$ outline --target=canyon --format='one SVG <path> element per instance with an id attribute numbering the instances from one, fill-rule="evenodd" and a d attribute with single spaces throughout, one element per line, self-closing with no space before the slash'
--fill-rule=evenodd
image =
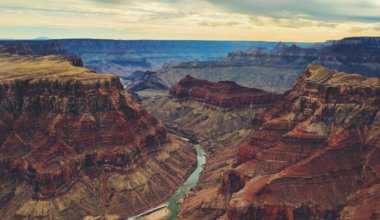
<path id="1" fill-rule="evenodd" d="M 97 39 L 58 39 L 56 40 L 44 40 L 40 41 L 28 40 L 0 40 L 0 53 L 5 53 L 23 55 L 33 55 L 44 56 L 48 55 L 79 56 L 83 61 L 84 65 L 88 68 L 100 73 L 109 73 L 117 75 L 121 78 L 121 82 L 125 85 L 133 82 L 128 79 L 129 75 L 136 72 L 149 71 L 160 69 L 162 65 L 187 61 L 196 61 L 217 60 L 224 57 L 228 52 L 238 50 L 247 50 L 251 48 L 258 47 L 273 48 L 277 42 L 268 42 L 228 41 L 195 41 L 191 40 L 187 41 L 171 40 L 119 40 Z"/>
<path id="2" fill-rule="evenodd" d="M 220 148 L 228 143 L 233 143 L 244 138 L 248 135 L 250 128 L 250 122 L 256 114 L 263 111 L 274 103 L 282 95 L 267 92 L 258 89 L 243 87 L 234 82 L 228 81 L 211 82 L 194 78 L 190 76 L 186 76 L 177 84 L 172 87 L 169 92 L 158 93 L 155 91 L 146 90 L 138 93 L 138 97 L 142 98 L 142 105 L 151 113 L 156 117 L 163 121 L 169 130 L 174 133 L 185 136 L 197 142 L 204 148 L 210 150 L 214 148 Z"/>
<path id="3" fill-rule="evenodd" d="M 167 200 L 192 171 L 196 164 L 195 150 L 186 142 L 176 136 L 168 134 L 163 124 L 151 115 L 125 91 L 118 77 L 108 74 L 97 74 L 83 67 L 83 63 L 78 57 L 0 55 L 0 171 L 0 213 L 3 219 L 81 219 L 93 216 L 95 218 L 110 216 L 125 218 L 146 210 Z"/>
<path id="4" fill-rule="evenodd" d="M 380 37 L 351 37 L 335 41 L 330 41 L 325 43 L 304 45 L 300 44 L 292 44 L 280 42 L 275 47 L 262 47 L 252 48 L 248 50 L 240 50 L 228 53 L 224 59 L 217 60 L 195 61 L 182 62 L 164 66 L 138 84 L 139 89 L 144 88 L 159 89 L 163 87 L 167 89 L 179 82 L 184 76 L 189 75 L 201 79 L 212 81 L 230 80 L 247 87 L 252 87 L 272 92 L 282 93 L 292 88 L 294 83 L 309 63 L 310 64 L 322 65 L 326 67 L 349 73 L 359 73 L 365 76 L 372 77 L 378 77 L 380 70 Z M 157 84 L 161 84 L 160 88 Z"/>
<path id="5" fill-rule="evenodd" d="M 155 91 L 144 90 L 137 93 L 141 99 L 144 107 L 156 117 L 163 121 L 170 132 L 187 137 L 201 146 L 206 152 L 207 162 L 200 176 L 199 181 L 196 187 L 185 193 L 184 203 L 181 203 L 177 219 L 181 219 L 185 216 L 189 219 L 215 219 L 223 213 L 224 202 L 227 200 L 224 195 L 217 193 L 216 189 L 223 179 L 223 173 L 227 170 L 231 169 L 238 151 L 238 146 L 248 140 L 255 129 L 251 122 L 257 114 L 264 112 L 267 109 L 272 107 L 277 100 L 282 98 L 282 95 L 268 92 L 258 89 L 244 87 L 230 81 L 211 82 L 194 78 L 190 76 L 186 76 L 171 88 L 169 92 L 158 93 Z M 206 200 L 197 200 L 198 195 Z M 196 202 L 201 201 L 201 204 Z"/>
<path id="6" fill-rule="evenodd" d="M 256 114 L 251 122 L 252 132 L 248 141 L 224 147 L 212 153 L 204 171 L 197 189 L 187 194 L 178 216 L 179 219 L 344 219 L 376 219 L 380 212 L 378 204 L 379 170 L 378 156 L 379 152 L 379 140 L 380 78 L 369 78 L 356 74 L 347 74 L 316 65 L 309 65 L 293 87 L 266 110 Z"/>
<path id="7" fill-rule="evenodd" d="M 117 41 L 82 39 L 10 42 L 0 42 L 0 185 L 0 215 L 5 219 L 101 219 L 154 218 L 223 220 L 254 219 L 377 219 L 379 215 L 380 183 L 380 77 L 380 37 L 354 37 L 317 44 L 294 45 L 281 42 L 212 42 L 208 47 L 204 41 Z M 190 61 L 175 63 L 186 55 Z M 97 74 L 94 70 L 116 74 Z M 177 51 L 184 47 L 183 55 Z"/>

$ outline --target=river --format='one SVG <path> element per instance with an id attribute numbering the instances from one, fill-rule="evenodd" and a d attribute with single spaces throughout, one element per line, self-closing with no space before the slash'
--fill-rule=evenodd
<path id="1" fill-rule="evenodd" d="M 175 220 L 179 207 L 178 203 L 184 196 L 185 192 L 193 188 L 197 185 L 199 178 L 199 176 L 204 167 L 205 163 L 206 163 L 205 150 L 198 145 L 195 146 L 195 147 L 197 155 L 197 166 L 196 168 L 187 179 L 185 185 L 181 185 L 176 192 L 166 203 L 162 204 L 161 205 L 132 217 L 128 218 L 128 220 L 134 220 L 140 217 L 153 212 L 162 208 L 167 207 L 170 211 L 170 216 L 166 219 L 169 220 Z"/>

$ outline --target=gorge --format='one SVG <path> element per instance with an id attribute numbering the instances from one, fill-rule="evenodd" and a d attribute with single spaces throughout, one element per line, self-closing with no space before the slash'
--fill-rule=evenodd
<path id="1" fill-rule="evenodd" d="M 96 74 L 82 67 L 80 60 L 54 56 L 40 57 L 0 56 L 0 81 L 0 161 L 1 202 L 0 211 L 3 219 L 37 218 L 42 219 L 81 219 L 87 216 L 116 216 L 123 218 L 134 215 L 144 210 L 167 200 L 176 189 L 192 171 L 196 164 L 194 149 L 181 139 L 167 133 L 162 123 L 146 112 L 124 89 L 117 77 L 107 74 Z"/>
<path id="2" fill-rule="evenodd" d="M 121 71 L 111 63 L 133 57 L 135 52 L 150 54 L 146 45 L 156 44 L 149 41 L 138 42 L 133 53 L 132 42 L 99 40 L 51 40 L 42 42 L 2 43 L 0 49 L 0 212 L 2 219 L 139 219 L 227 219 L 375 219 L 379 217 L 380 179 L 380 118 L 379 37 L 355 37 L 302 47 L 285 43 L 269 43 L 266 48 L 247 48 L 255 43 L 243 42 L 214 42 L 201 53 L 208 58 L 166 65 L 155 71 L 149 68 L 132 73 L 115 75 L 94 72 L 82 58 L 93 59 L 96 54 L 102 62 L 93 69 Z M 181 47 L 189 46 L 185 50 L 195 50 L 192 45 L 203 45 L 207 42 L 170 42 L 159 42 L 150 49 L 159 55 L 162 45 L 177 45 L 165 59 L 172 59 Z M 244 50 L 231 51 L 222 59 L 208 60 L 228 49 L 243 46 Z M 127 64 L 119 63 L 121 67 L 129 68 Z M 102 59 L 109 52 L 109 60 Z"/>

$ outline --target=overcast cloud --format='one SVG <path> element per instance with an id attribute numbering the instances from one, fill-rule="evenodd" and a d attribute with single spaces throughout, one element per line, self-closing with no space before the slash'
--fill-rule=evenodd
<path id="1" fill-rule="evenodd" d="M 76 38 L 83 37 L 129 39 L 196 39 L 263 40 L 319 41 L 350 36 L 371 35 L 380 36 L 380 0 L 246 0 L 148 0 L 144 1 L 136 0 L 62 0 L 58 1 L 32 0 L 2 0 L 0 7 L 0 38 L 30 38 L 44 36 L 55 38 Z"/>

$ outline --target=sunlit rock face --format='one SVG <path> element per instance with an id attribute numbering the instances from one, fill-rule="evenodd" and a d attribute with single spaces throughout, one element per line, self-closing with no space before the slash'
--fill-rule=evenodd
<path id="1" fill-rule="evenodd" d="M 96 74 L 82 67 L 82 62 L 79 58 L 47 57 L 0 56 L 0 141 L 0 180 L 2 187 L 0 194 L 1 201 L 0 212 L 3 219 L 14 219 L 27 217 L 43 219 L 80 219 L 86 216 L 102 216 L 106 214 L 114 214 L 122 217 L 130 216 L 166 200 L 195 165 L 194 153 L 188 145 L 168 136 L 162 123 L 146 112 L 124 89 L 117 77 L 109 74 Z"/>
<path id="2" fill-rule="evenodd" d="M 235 167 L 231 172 L 235 172 L 223 182 L 221 190 L 233 192 L 224 219 L 274 219 L 280 216 L 285 219 L 312 218 L 335 219 L 333 218 L 354 219 L 360 215 L 369 220 L 371 215 L 378 216 L 379 208 L 375 201 L 379 193 L 375 189 L 379 181 L 379 162 L 377 158 L 380 152 L 380 131 L 379 127 L 380 91 L 380 78 L 366 78 L 360 75 L 348 74 L 331 70 L 320 66 L 310 65 L 298 80 L 293 89 L 285 94 L 285 98 L 280 100 L 270 109 L 262 114 L 256 116 L 253 122 L 261 127 L 253 135 L 250 141 L 240 147 Z M 358 203 L 365 200 L 366 204 Z M 238 183 L 232 185 L 233 180 Z"/>

